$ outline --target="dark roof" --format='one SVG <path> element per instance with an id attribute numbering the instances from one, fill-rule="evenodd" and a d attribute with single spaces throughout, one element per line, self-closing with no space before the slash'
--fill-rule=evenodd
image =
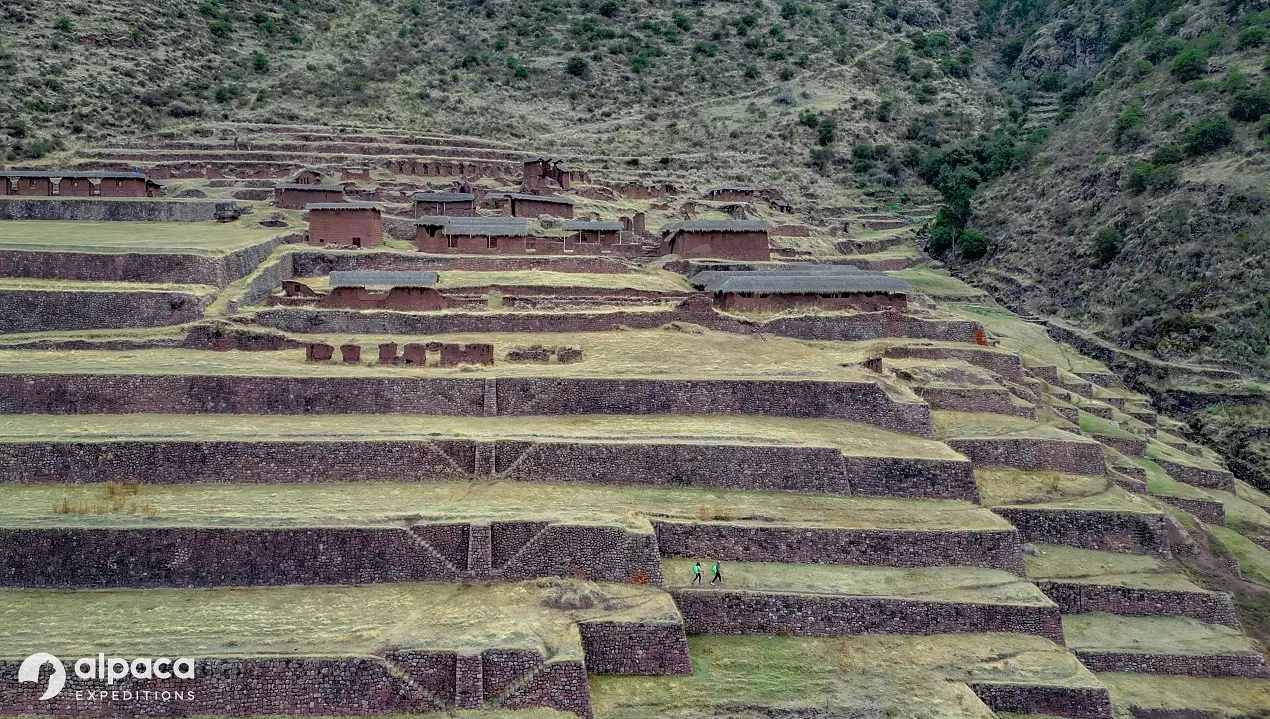
<path id="1" fill-rule="evenodd" d="M 402 287 L 431 287 L 436 284 L 438 276 L 437 272 L 427 271 L 331 271 L 329 277 L 330 288 L 345 287 L 364 287 L 379 286 Z"/>
<path id="2" fill-rule="evenodd" d="M 688 281 L 696 287 L 704 287 L 732 277 L 750 277 L 760 274 L 778 274 L 782 276 L 810 276 L 841 275 L 845 274 L 856 275 L 866 272 L 853 265 L 812 265 L 808 263 L 784 264 L 765 267 L 760 270 L 704 270 L 693 275 Z"/>
<path id="3" fill-rule="evenodd" d="M 152 182 L 146 175 L 134 172 L 61 171 L 60 171 L 0 170 L 0 176 L 11 177 L 44 178 L 79 178 L 102 179 L 141 179 Z"/>
<path id="4" fill-rule="evenodd" d="M 449 224 L 451 220 L 455 219 L 454 217 L 441 215 L 429 215 L 416 218 L 415 225 L 440 226 L 444 226 Z"/>
<path id="5" fill-rule="evenodd" d="M 343 185 L 290 183 L 277 183 L 274 187 L 278 189 L 310 190 L 315 191 L 332 191 L 343 192 L 344 188 Z"/>
<path id="6" fill-rule="evenodd" d="M 519 193 L 506 193 L 505 196 L 514 200 L 535 201 L 573 205 L 574 201 L 568 198 L 548 195 L 539 195 Z"/>
<path id="7" fill-rule="evenodd" d="M 513 236 L 528 235 L 527 221 L 523 218 L 487 217 L 474 217 L 472 218 L 451 218 L 450 222 L 445 223 L 443 234 L 458 236 Z"/>
<path id="8" fill-rule="evenodd" d="M 827 275 L 802 275 L 780 272 L 757 272 L 745 277 L 728 277 L 705 288 L 710 292 L 755 292 L 773 294 L 810 294 L 879 292 L 884 293 L 907 293 L 912 291 L 912 285 L 898 278 L 878 273 L 862 273 Z"/>
<path id="9" fill-rule="evenodd" d="M 724 232 L 741 232 L 766 231 L 771 229 L 772 225 L 764 220 L 687 220 L 663 226 L 660 231 L 664 234 L 668 233 L 672 234 L 679 231 Z"/>
<path id="10" fill-rule="evenodd" d="M 576 220 L 567 220 L 562 223 L 563 229 L 567 231 L 597 231 L 601 230 L 614 231 L 619 231 L 623 229 L 622 223 L 618 221 Z"/>
<path id="11" fill-rule="evenodd" d="M 345 202 L 341 203 L 306 203 L 305 210 L 336 210 L 359 209 L 367 209 L 380 210 L 375 204 L 364 202 Z"/>
<path id="12" fill-rule="evenodd" d="M 421 201 L 432 202 L 454 202 L 471 201 L 475 199 L 474 194 L 470 193 L 446 192 L 422 192 L 414 195 L 413 199 L 417 202 Z"/>

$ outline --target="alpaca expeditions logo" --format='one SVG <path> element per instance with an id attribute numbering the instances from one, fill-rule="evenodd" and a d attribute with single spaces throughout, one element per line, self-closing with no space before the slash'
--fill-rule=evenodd
<path id="1" fill-rule="evenodd" d="M 107 656 L 103 652 L 95 657 L 84 657 L 73 663 L 74 673 L 78 679 L 102 682 L 109 688 L 122 679 L 194 679 L 194 660 L 187 658 L 172 659 L 163 657 L 153 659 L 146 657 L 130 660 Z M 195 691 L 183 689 L 108 689 L 75 689 L 68 696 L 79 702 L 193 701 Z M 27 657 L 19 667 L 17 678 L 19 683 L 41 683 L 40 676 L 45 665 L 51 665 L 52 670 L 47 679 L 47 687 L 38 700 L 46 701 L 61 695 L 67 680 L 66 666 L 54 655 L 41 652 Z"/>

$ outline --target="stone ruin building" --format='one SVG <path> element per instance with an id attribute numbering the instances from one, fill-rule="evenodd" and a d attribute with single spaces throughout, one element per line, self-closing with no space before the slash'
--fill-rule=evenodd
<path id="1" fill-rule="evenodd" d="M 372 248 L 382 244 L 383 227 L 380 208 L 371 203 L 355 202 L 335 202 L 331 203 L 307 203 L 304 208 L 308 211 L 309 228 L 307 242 L 312 245 L 344 245 L 359 248 Z"/>
<path id="2" fill-rule="evenodd" d="M 661 255 L 674 254 L 684 258 L 711 258 L 758 261 L 770 261 L 769 231 L 773 225 L 763 220 L 686 220 L 661 227 L 662 239 L 660 249 Z"/>

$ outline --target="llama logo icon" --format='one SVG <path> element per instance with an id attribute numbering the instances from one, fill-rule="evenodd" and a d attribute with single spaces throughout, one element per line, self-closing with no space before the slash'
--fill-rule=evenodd
<path id="1" fill-rule="evenodd" d="M 18 673 L 18 683 L 40 682 L 40 670 L 47 663 L 52 664 L 52 673 L 49 677 L 47 690 L 39 699 L 43 701 L 57 696 L 63 689 L 66 679 L 65 667 L 58 658 L 48 653 L 36 653 L 25 659 L 20 666 Z"/>

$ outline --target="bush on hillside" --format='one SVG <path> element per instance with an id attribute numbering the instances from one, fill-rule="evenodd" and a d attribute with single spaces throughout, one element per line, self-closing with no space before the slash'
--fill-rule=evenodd
<path id="1" fill-rule="evenodd" d="M 1232 97 L 1228 114 L 1232 118 L 1239 121 L 1252 122 L 1258 120 L 1264 115 L 1270 112 L 1270 92 L 1259 88 L 1252 90 L 1244 90 L 1235 93 Z"/>
<path id="2" fill-rule="evenodd" d="M 1185 155 L 1181 147 L 1173 143 L 1159 147 L 1155 150 L 1151 159 L 1151 163 L 1159 166 L 1175 164 L 1182 161 Z"/>
<path id="3" fill-rule="evenodd" d="M 589 63 L 583 56 L 575 55 L 569 58 L 566 64 L 566 72 L 571 75 L 578 77 L 584 77 L 589 74 L 590 67 Z"/>
<path id="4" fill-rule="evenodd" d="M 1199 122 L 1186 133 L 1183 140 L 1183 145 L 1188 155 L 1195 156 L 1211 153 L 1221 149 L 1230 144 L 1234 139 L 1234 132 L 1232 124 L 1226 117 L 1211 117 Z"/>
<path id="5" fill-rule="evenodd" d="M 1122 244 L 1122 237 L 1116 228 L 1108 226 L 1098 229 L 1093 239 L 1093 255 L 1099 265 L 1105 265 L 1115 258 L 1120 252 Z"/>
<path id="6" fill-rule="evenodd" d="M 964 231 L 959 236 L 956 243 L 963 257 L 969 260 L 976 260 L 981 258 L 987 254 L 989 247 L 988 239 L 984 233 L 975 231 Z"/>
<path id="7" fill-rule="evenodd" d="M 1207 71 L 1208 53 L 1198 49 L 1193 49 L 1184 52 L 1175 59 L 1172 68 L 1173 75 L 1182 82 L 1188 82 L 1196 80 L 1203 76 Z"/>
<path id="8" fill-rule="evenodd" d="M 1143 163 L 1135 166 L 1126 181 L 1126 187 L 1130 190 L 1136 192 L 1143 192 L 1149 190 L 1160 190 L 1167 189 L 1176 184 L 1178 177 L 1178 170 L 1172 166 L 1160 166 L 1150 163 Z"/>

